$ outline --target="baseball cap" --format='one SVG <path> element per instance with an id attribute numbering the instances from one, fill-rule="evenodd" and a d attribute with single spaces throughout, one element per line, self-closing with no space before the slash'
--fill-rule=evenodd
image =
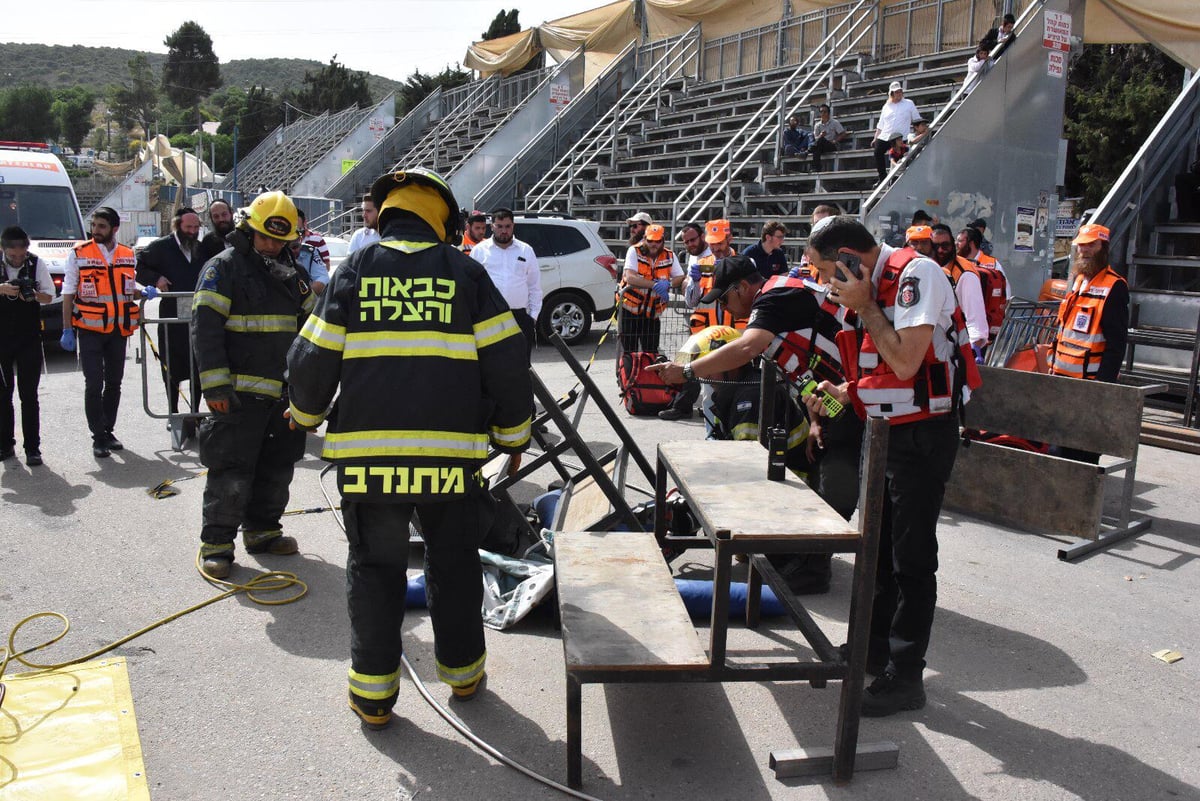
<path id="1" fill-rule="evenodd" d="M 643 237 L 647 240 L 659 241 L 663 240 L 665 233 L 664 226 L 653 224 L 648 226 Z"/>
<path id="2" fill-rule="evenodd" d="M 712 244 L 725 241 L 731 235 L 731 227 L 730 222 L 726 219 L 718 219 L 709 221 L 705 225 L 705 239 L 706 243 Z"/>
<path id="3" fill-rule="evenodd" d="M 1072 245 L 1084 244 L 1099 241 L 1107 242 L 1110 238 L 1110 233 L 1109 229 L 1098 224 L 1087 224 L 1080 227 L 1077 235 L 1072 241 Z"/>
<path id="4" fill-rule="evenodd" d="M 653 219 L 647 212 L 638 212 L 627 219 L 626 223 L 640 222 L 648 226 L 654 223 Z"/>
<path id="5" fill-rule="evenodd" d="M 893 81 L 889 86 L 888 94 L 890 94 L 896 91 L 902 91 L 903 89 L 902 84 L 898 81 Z"/>
<path id="6" fill-rule="evenodd" d="M 715 263 L 712 288 L 699 298 L 699 302 L 708 303 L 716 301 L 728 291 L 730 287 L 749 277 L 761 275 L 753 261 L 747 257 L 738 255 L 724 258 Z"/>
<path id="7" fill-rule="evenodd" d="M 924 225 L 910 226 L 906 231 L 906 241 L 931 240 L 932 236 L 932 228 Z"/>

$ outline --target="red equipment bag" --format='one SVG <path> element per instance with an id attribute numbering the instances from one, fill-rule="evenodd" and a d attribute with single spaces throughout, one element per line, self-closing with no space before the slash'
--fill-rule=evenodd
<path id="1" fill-rule="evenodd" d="M 632 415 L 653 415 L 669 407 L 678 393 L 678 389 L 665 383 L 659 374 L 646 370 L 647 366 L 668 361 L 665 357 L 657 353 L 643 352 L 622 352 L 618 367 L 618 381 L 621 397 L 628 412 Z"/>

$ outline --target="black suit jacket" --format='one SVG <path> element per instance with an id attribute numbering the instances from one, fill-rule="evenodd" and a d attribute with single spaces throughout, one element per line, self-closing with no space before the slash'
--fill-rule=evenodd
<path id="1" fill-rule="evenodd" d="M 175 292 L 189 292 L 195 289 L 204 261 L 198 243 L 193 258 L 190 263 L 183 254 L 172 233 L 156 240 L 146 247 L 137 257 L 136 272 L 136 280 L 143 285 L 155 285 L 160 277 L 166 277 L 171 284 L 168 291 Z M 159 314 L 164 317 L 175 316 L 176 304 L 175 299 L 163 299 Z"/>

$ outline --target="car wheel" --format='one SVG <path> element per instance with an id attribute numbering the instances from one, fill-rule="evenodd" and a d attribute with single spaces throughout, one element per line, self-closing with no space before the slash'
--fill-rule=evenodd
<path id="1" fill-rule="evenodd" d="M 577 344 L 587 335 L 590 330 L 593 313 L 588 299 L 580 293 L 572 291 L 565 291 L 554 294 L 543 307 L 538 322 L 538 329 L 540 336 L 548 341 L 553 334 L 558 334 L 569 345 Z"/>

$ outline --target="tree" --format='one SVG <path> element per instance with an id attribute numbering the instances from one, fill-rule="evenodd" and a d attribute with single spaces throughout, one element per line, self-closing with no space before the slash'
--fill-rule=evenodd
<path id="1" fill-rule="evenodd" d="M 0 93 L 0 139 L 24 141 L 43 141 L 53 138 L 57 132 L 57 126 L 52 110 L 54 95 L 48 88 L 44 87 L 26 85 L 13 88 Z"/>
<path id="2" fill-rule="evenodd" d="M 150 134 L 150 123 L 156 116 L 159 96 L 151 67 L 145 55 L 138 55 L 128 62 L 129 80 L 123 85 L 114 89 L 110 95 L 110 106 L 116 120 L 126 129 L 140 127 L 146 136 Z"/>
<path id="3" fill-rule="evenodd" d="M 52 112 L 56 122 L 60 142 L 77 152 L 92 128 L 91 114 L 95 104 L 95 97 L 90 91 L 81 87 L 75 87 L 68 89 L 60 89 L 56 94 L 56 98 L 52 105 Z"/>
<path id="4" fill-rule="evenodd" d="M 328 64 L 315 73 L 306 71 L 303 81 L 303 87 L 295 96 L 295 104 L 314 115 L 327 111 L 337 111 L 355 104 L 361 108 L 371 107 L 373 103 L 367 83 L 367 74 L 363 72 L 353 71 L 336 61 L 336 53 Z"/>
<path id="5" fill-rule="evenodd" d="M 163 67 L 162 89 L 176 105 L 182 107 L 197 107 L 200 101 L 221 85 L 219 62 L 213 50 L 211 39 L 198 23 L 189 20 L 163 41 L 168 50 L 167 59 Z"/>
<path id="6" fill-rule="evenodd" d="M 1152 45 L 1105 44 L 1087 46 L 1072 60 L 1067 90 L 1064 131 L 1070 144 L 1066 176 L 1067 194 L 1083 196 L 1085 208 L 1097 206 L 1140 148 L 1180 91 L 1184 69 Z"/>
<path id="7" fill-rule="evenodd" d="M 444 91 L 467 83 L 471 78 L 470 72 L 463 71 L 456 65 L 445 67 L 442 72 L 436 75 L 428 75 L 421 73 L 418 68 L 407 78 L 399 90 L 399 101 L 397 109 L 397 113 L 402 115 L 418 105 L 436 88 L 440 86 Z"/>
<path id="8" fill-rule="evenodd" d="M 265 87 L 253 86 L 245 96 L 244 103 L 234 118 L 223 117 L 219 133 L 227 133 L 232 135 L 234 126 L 238 127 L 237 144 L 239 158 L 243 158 L 284 120 L 281 99 Z"/>
<path id="9" fill-rule="evenodd" d="M 482 40 L 491 40 L 520 32 L 519 9 L 513 9 L 507 12 L 502 9 L 493 20 L 486 31 L 482 35 Z"/>

